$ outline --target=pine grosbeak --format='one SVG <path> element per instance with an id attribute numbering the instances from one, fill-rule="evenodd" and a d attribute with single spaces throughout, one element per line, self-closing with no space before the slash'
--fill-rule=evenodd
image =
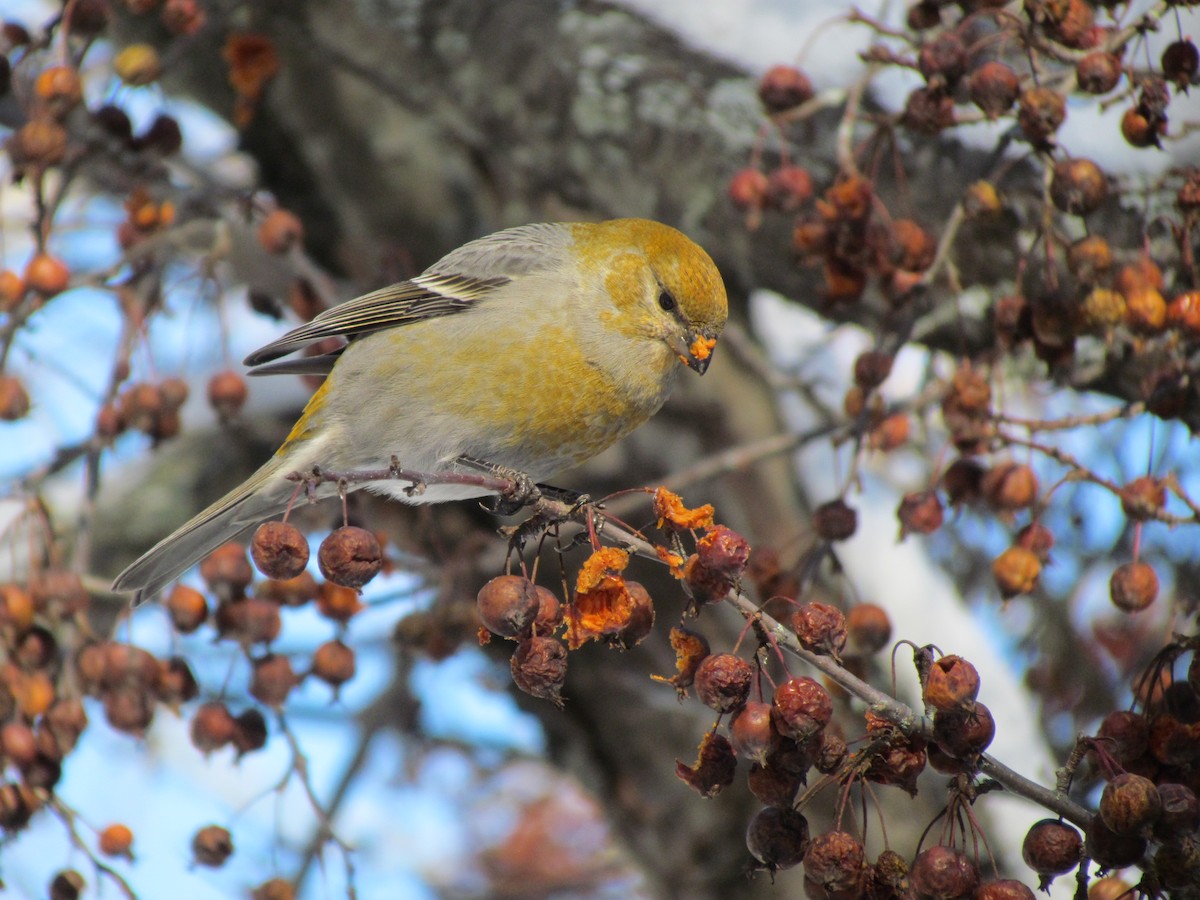
<path id="1" fill-rule="evenodd" d="M 336 306 L 247 357 L 254 374 L 297 372 L 328 374 L 283 445 L 251 478 L 156 545 L 117 577 L 113 589 L 152 594 L 211 550 L 286 508 L 297 487 L 286 475 L 321 469 L 340 471 L 386 468 L 393 455 L 405 469 L 437 473 L 484 464 L 542 480 L 601 451 L 646 421 L 665 402 L 681 362 L 702 375 L 727 317 L 727 296 L 719 272 L 706 252 L 674 228 L 643 219 L 621 219 L 593 224 L 537 224 L 508 229 L 462 246 L 416 277 Z M 410 495 L 408 482 L 385 480 L 356 485 L 412 503 L 428 503 L 482 496 L 487 492 L 472 485 L 430 484 L 422 494 Z M 271 362 L 329 337 L 347 337 L 346 346 L 323 356 Z"/>

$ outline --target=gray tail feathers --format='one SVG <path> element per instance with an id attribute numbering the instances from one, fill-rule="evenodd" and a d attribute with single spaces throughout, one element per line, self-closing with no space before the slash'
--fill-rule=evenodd
<path id="1" fill-rule="evenodd" d="M 296 485 L 282 477 L 283 467 L 274 459 L 261 468 L 243 484 L 204 510 L 157 544 L 117 576 L 112 586 L 113 591 L 136 591 L 134 607 L 152 596 L 195 563 L 223 544 L 234 539 L 262 521 L 285 510 L 294 492 Z"/>

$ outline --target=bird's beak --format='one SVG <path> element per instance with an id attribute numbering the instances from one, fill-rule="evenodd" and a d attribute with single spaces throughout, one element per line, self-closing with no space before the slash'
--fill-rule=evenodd
<path id="1" fill-rule="evenodd" d="M 685 344 L 683 336 L 673 335 L 668 338 L 668 344 L 678 357 L 680 361 L 699 374 L 703 375 L 710 363 L 717 342 L 716 338 L 699 331 L 687 334 L 688 342 Z"/>

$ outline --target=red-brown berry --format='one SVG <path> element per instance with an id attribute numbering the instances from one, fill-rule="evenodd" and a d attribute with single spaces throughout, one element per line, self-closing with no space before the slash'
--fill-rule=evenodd
<path id="1" fill-rule="evenodd" d="M 510 667 L 514 683 L 524 692 L 533 696 L 550 700 L 558 706 L 562 706 L 561 692 L 565 681 L 567 666 L 567 649 L 559 640 L 551 637 L 535 636 L 521 641 L 510 660 Z"/>
<path id="2" fill-rule="evenodd" d="M 321 542 L 318 553 L 318 562 L 321 573 L 329 582 L 358 591 L 381 571 L 383 563 L 382 550 L 378 540 L 372 532 L 355 526 L 344 526 L 333 531 Z"/>
<path id="3" fill-rule="evenodd" d="M 700 664 L 696 672 L 694 684 L 698 696 L 703 703 L 720 713 L 733 712 L 742 706 L 748 698 L 753 678 L 753 668 L 748 662 L 733 654 L 721 653 L 708 655 Z"/>
<path id="4" fill-rule="evenodd" d="M 250 553 L 255 565 L 262 574 L 271 579 L 286 580 L 296 577 L 304 571 L 309 559 L 309 547 L 306 539 L 299 529 L 288 522 L 265 522 L 256 530 L 250 545 Z"/>
<path id="5" fill-rule="evenodd" d="M 479 590 L 476 600 L 479 616 L 483 626 L 498 637 L 516 638 L 527 632 L 539 613 L 541 601 L 535 585 L 529 579 L 514 575 L 503 575 L 492 579 Z"/>

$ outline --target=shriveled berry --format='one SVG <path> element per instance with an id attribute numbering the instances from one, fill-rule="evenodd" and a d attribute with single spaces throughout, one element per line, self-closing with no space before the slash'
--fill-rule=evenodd
<path id="1" fill-rule="evenodd" d="M 926 704 L 937 710 L 947 712 L 959 712 L 969 709 L 977 697 L 980 687 L 980 679 L 977 670 L 968 660 L 956 655 L 946 655 L 937 659 L 929 668 L 923 688 L 923 694 Z"/>
<path id="2" fill-rule="evenodd" d="M 299 683 L 300 679 L 293 670 L 290 660 L 285 656 L 274 654 L 268 654 L 253 662 L 249 693 L 257 700 L 267 706 L 278 707 L 282 706 L 291 690 Z"/>
<path id="3" fill-rule="evenodd" d="M 502 637 L 515 638 L 526 632 L 537 616 L 540 608 L 540 599 L 535 585 L 529 579 L 515 575 L 504 575 L 491 579 L 477 594 L 477 608 L 482 624 L 495 635 Z"/>
<path id="4" fill-rule="evenodd" d="M 1157 596 L 1159 587 L 1158 578 L 1152 566 L 1143 562 L 1129 562 L 1116 567 L 1110 579 L 1110 597 L 1113 604 L 1123 611 L 1129 613 L 1141 611 L 1152 605 Z"/>
<path id="5" fill-rule="evenodd" d="M 814 653 L 837 657 L 846 644 L 847 638 L 847 629 L 845 615 L 836 607 L 816 601 L 811 601 L 800 606 L 791 617 L 790 623 L 802 647 Z"/>
<path id="6" fill-rule="evenodd" d="M 1131 481 L 1122 489 L 1120 497 L 1122 509 L 1126 516 L 1135 521 L 1143 521 L 1151 519 L 1166 506 L 1166 488 L 1164 482 L 1151 476 L 1142 476 Z"/>
<path id="7" fill-rule="evenodd" d="M 777 687 L 772 702 L 772 713 L 776 730 L 785 736 L 800 741 L 813 737 L 828 725 L 832 717 L 832 699 L 824 687 L 810 677 L 790 677 Z"/>
<path id="8" fill-rule="evenodd" d="M 971 99 L 989 119 L 994 119 L 1008 112 L 1016 101 L 1020 92 L 1019 80 L 1012 68 L 1005 63 L 993 60 L 984 63 L 973 71 L 968 80 L 968 93 Z"/>
<path id="9" fill-rule="evenodd" d="M 813 528 L 821 538 L 828 541 L 841 541 L 853 536 L 857 528 L 857 512 L 840 498 L 821 504 L 813 513 Z"/>
<path id="10" fill-rule="evenodd" d="M 358 590 L 370 581 L 381 571 L 383 562 L 382 551 L 378 540 L 372 532 L 355 526 L 344 526 L 333 531 L 321 543 L 318 553 L 318 563 L 322 575 L 334 584 Z"/>
<path id="11" fill-rule="evenodd" d="M 993 561 L 992 568 L 993 577 L 1004 599 L 1010 599 L 1018 595 L 1031 592 L 1037 585 L 1041 569 L 1041 562 L 1035 553 L 1022 547 L 1014 546 L 1005 550 Z"/>
<path id="12" fill-rule="evenodd" d="M 776 65 L 769 69 L 760 80 L 758 87 L 758 96 L 767 112 L 772 115 L 790 110 L 808 101 L 814 95 L 810 79 L 797 67 L 786 65 Z"/>
<path id="13" fill-rule="evenodd" d="M 1161 808 L 1161 813 L 1154 826 L 1155 834 L 1161 838 L 1167 838 L 1177 835 L 1189 834 L 1200 828 L 1200 802 L 1192 788 L 1186 785 L 1172 782 L 1165 782 L 1157 785 Z"/>
<path id="14" fill-rule="evenodd" d="M 213 375 L 207 385 L 207 395 L 209 404 L 223 422 L 236 417 L 244 405 L 248 396 L 248 388 L 245 380 L 241 374 L 230 370 L 226 370 Z"/>
<path id="15" fill-rule="evenodd" d="M 1013 511 L 1030 507 L 1036 501 L 1038 492 L 1038 479 L 1029 465 L 1003 462 L 990 469 L 984 474 L 981 484 L 981 490 L 991 506 L 998 511 Z"/>
<path id="16" fill-rule="evenodd" d="M 803 775 L 788 770 L 780 766 L 770 764 L 764 765 L 753 763 L 747 776 L 747 784 L 752 794 L 765 805 L 792 808 L 800 788 L 804 782 Z"/>
<path id="17" fill-rule="evenodd" d="M 347 622 L 364 608 L 358 591 L 353 588 L 341 586 L 330 581 L 321 583 L 316 589 L 316 605 L 319 613 L 324 617 L 338 623 L 343 623 Z"/>
<path id="18" fill-rule="evenodd" d="M 1042 876 L 1043 884 L 1048 884 L 1053 877 L 1068 872 L 1077 866 L 1083 854 L 1083 842 L 1080 833 L 1073 827 L 1059 820 L 1047 818 L 1035 823 L 1028 831 L 1023 841 L 1022 854 L 1025 863 L 1035 872 Z"/>
<path id="19" fill-rule="evenodd" d="M 946 31 L 921 45 L 918 55 L 918 69 L 927 82 L 939 81 L 948 86 L 952 86 L 964 73 L 967 61 L 967 49 L 961 37 L 953 31 Z"/>
<path id="20" fill-rule="evenodd" d="M 720 713 L 732 712 L 741 707 L 748 698 L 753 678 L 753 669 L 750 663 L 731 653 L 721 653 L 708 655 L 700 664 L 696 672 L 694 683 L 697 694 L 703 703 Z"/>
<path id="21" fill-rule="evenodd" d="M 1117 834 L 1139 834 L 1152 827 L 1162 813 L 1162 803 L 1154 782 L 1140 775 L 1128 773 L 1116 775 L 1105 787 L 1100 800 L 1099 813 L 1106 826 Z"/>
<path id="22" fill-rule="evenodd" d="M 1069 270 L 1084 284 L 1094 284 L 1110 272 L 1114 262 L 1111 247 L 1105 239 L 1097 235 L 1090 235 L 1070 244 L 1067 256 Z"/>
<path id="23" fill-rule="evenodd" d="M 603 636 L 610 647 L 623 650 L 631 649 L 639 644 L 651 633 L 655 620 L 655 606 L 649 593 L 641 583 L 626 580 L 625 587 L 630 603 L 630 610 L 626 622 L 616 633 Z M 539 615 L 541 607 L 539 602 Z"/>
<path id="24" fill-rule="evenodd" d="M 953 712 L 936 712 L 934 716 L 934 739 L 943 750 L 956 758 L 970 760 L 984 752 L 994 739 L 996 728 L 994 719 L 988 708 L 983 703 L 975 702 L 969 711 Z"/>
<path id="25" fill-rule="evenodd" d="M 221 867 L 234 852 L 234 848 L 231 836 L 228 830 L 222 827 L 214 825 L 209 825 L 198 830 L 193 837 L 192 844 L 192 852 L 195 863 L 208 867 L 217 868 Z"/>
<path id="26" fill-rule="evenodd" d="M 1105 173 L 1090 159 L 1077 158 L 1058 162 L 1055 166 L 1050 187 L 1050 197 L 1055 206 L 1063 212 L 1085 215 L 1100 208 L 1108 197 L 1108 184 Z"/>
<path id="27" fill-rule="evenodd" d="M 1064 96 L 1053 88 L 1042 86 L 1034 86 L 1024 91 L 1019 97 L 1018 125 L 1028 141 L 1036 145 L 1044 144 L 1058 129 L 1066 117 L 1066 108 Z"/>
<path id="28" fill-rule="evenodd" d="M 260 643 L 270 643 L 277 639 L 282 629 L 282 621 L 279 604 L 257 597 L 245 597 L 220 601 L 215 611 L 214 620 L 219 635 L 232 638 L 245 645 Z"/>
<path id="29" fill-rule="evenodd" d="M 797 810 L 768 806 L 760 810 L 749 823 L 746 834 L 747 849 L 766 868 L 772 872 L 794 867 L 802 861 L 808 845 L 809 831 L 807 819 Z"/>
<path id="30" fill-rule="evenodd" d="M 1156 334 L 1162 331 L 1166 325 L 1167 307 L 1165 299 L 1159 290 L 1153 288 L 1145 287 L 1132 290 L 1125 295 L 1126 307 L 1125 322 L 1131 330 L 1145 334 Z"/>
<path id="31" fill-rule="evenodd" d="M 1035 894 L 1029 887 L 1014 879 L 997 879 L 981 883 L 975 891 L 972 900 L 1035 900 Z"/>
<path id="32" fill-rule="evenodd" d="M 284 580 L 296 577 L 305 570 L 309 559 L 309 547 L 306 539 L 299 529 L 288 522 L 264 522 L 256 531 L 250 545 L 250 553 L 255 565 L 261 573 L 271 579 Z"/>
<path id="33" fill-rule="evenodd" d="M 1087 93 L 1098 95 L 1106 93 L 1115 88 L 1120 79 L 1122 72 L 1121 60 L 1114 53 L 1102 51 L 1092 51 L 1081 58 L 1076 65 L 1076 79 L 1080 89 Z"/>
<path id="34" fill-rule="evenodd" d="M 233 542 L 221 545 L 200 563 L 200 575 L 209 587 L 221 598 L 242 596 L 253 579 L 253 570 L 247 557 L 245 548 Z"/>
<path id="35" fill-rule="evenodd" d="M 707 732 L 701 742 L 696 762 L 690 766 L 677 759 L 675 772 L 678 777 L 703 797 L 711 798 L 733 782 L 736 770 L 736 758 L 730 742 L 721 734 L 714 729 Z"/>
<path id="36" fill-rule="evenodd" d="M 911 533 L 930 534 L 938 530 L 943 523 L 944 515 L 942 504 L 935 491 L 927 490 L 908 494 L 904 496 L 897 510 L 897 517 L 900 524 L 900 535 L 902 539 Z"/>
<path id="37" fill-rule="evenodd" d="M 1120 835 L 1114 832 L 1105 825 L 1100 816 L 1096 814 L 1085 829 L 1085 854 L 1099 866 L 1105 869 L 1118 869 L 1138 863 L 1145 855 L 1147 844 L 1145 837 L 1135 834 Z"/>
<path id="38" fill-rule="evenodd" d="M 356 659 L 354 650 L 338 640 L 331 640 L 320 645 L 314 653 L 311 669 L 313 675 L 336 689 L 353 678 L 356 672 Z"/>
<path id="39" fill-rule="evenodd" d="M 944 900 L 973 896 L 979 881 L 978 869 L 967 856 L 951 847 L 936 845 L 921 852 L 914 861 L 909 873 L 910 884 L 919 896 Z"/>
<path id="40" fill-rule="evenodd" d="M 889 644 L 892 632 L 892 625 L 886 611 L 880 606 L 869 603 L 860 603 L 851 607 L 846 617 L 847 645 L 851 653 L 863 655 L 875 654 Z"/>
<path id="41" fill-rule="evenodd" d="M 846 832 L 833 831 L 813 836 L 803 858 L 806 892 L 810 896 L 825 896 L 842 898 L 859 897 L 863 894 L 868 873 L 863 846 L 854 836 Z M 811 881 L 813 888 L 808 887 Z"/>
<path id="42" fill-rule="evenodd" d="M 222 748 L 233 740 L 235 729 L 235 721 L 227 706 L 222 701 L 211 701 L 201 705 L 194 714 L 190 726 L 190 734 L 193 745 L 206 755 Z"/>
<path id="43" fill-rule="evenodd" d="M 530 695 L 550 700 L 558 706 L 562 706 L 561 692 L 565 681 L 567 666 L 567 649 L 559 640 L 551 637 L 535 636 L 521 641 L 510 660 L 510 667 L 513 679 L 518 688 Z"/>

